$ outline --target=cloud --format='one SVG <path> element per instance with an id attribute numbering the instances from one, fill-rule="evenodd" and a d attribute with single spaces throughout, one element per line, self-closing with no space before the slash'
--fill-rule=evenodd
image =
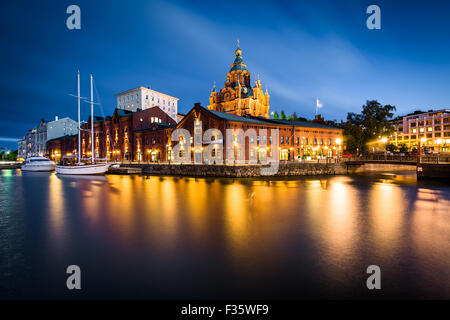
<path id="1" fill-rule="evenodd" d="M 0 137 L 0 141 L 9 142 L 16 142 L 21 139 L 17 138 L 3 137 Z"/>

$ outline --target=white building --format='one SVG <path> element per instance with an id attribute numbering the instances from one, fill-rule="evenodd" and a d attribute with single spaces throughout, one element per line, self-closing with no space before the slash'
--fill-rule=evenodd
<path id="1" fill-rule="evenodd" d="M 157 106 L 166 113 L 172 118 L 176 121 L 178 112 L 178 100 L 180 99 L 141 86 L 141 87 L 126 91 L 116 95 L 117 99 L 117 108 L 131 111 L 135 112 L 139 109 L 143 110 Z"/>
<path id="2" fill-rule="evenodd" d="M 42 156 L 46 153 L 47 130 L 47 122 L 42 118 L 38 126 L 28 131 L 28 132 L 23 139 L 18 141 L 18 157 L 24 159 L 33 156 Z"/>
<path id="3" fill-rule="evenodd" d="M 55 117 L 55 120 L 47 123 L 47 141 L 50 140 L 68 135 L 74 135 L 78 133 L 77 129 L 78 123 L 68 117 L 60 119 L 57 118 L 59 117 Z"/>
<path id="4" fill-rule="evenodd" d="M 430 150 L 437 151 L 446 152 L 450 151 L 450 109 L 442 109 L 435 111 L 431 110 L 427 112 L 416 111 L 416 112 L 398 118 L 393 121 L 395 132 L 390 138 L 391 142 L 397 145 L 404 145 L 410 149 L 418 148 L 420 141 L 420 145 Z"/>
<path id="5" fill-rule="evenodd" d="M 55 117 L 55 121 L 48 122 L 43 119 L 42 118 L 38 126 L 28 131 L 28 132 L 23 139 L 18 141 L 18 158 L 25 159 L 32 156 L 44 156 L 46 152 L 46 142 L 49 140 L 69 135 L 77 134 L 77 122 L 69 118 L 58 119 L 58 117 Z"/>

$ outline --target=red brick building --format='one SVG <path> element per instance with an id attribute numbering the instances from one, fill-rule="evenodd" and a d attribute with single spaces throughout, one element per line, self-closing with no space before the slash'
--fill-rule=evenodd
<path id="1" fill-rule="evenodd" d="M 173 160 L 173 149 L 178 142 L 172 141 L 171 137 L 174 129 L 186 129 L 191 137 L 189 142 L 185 142 L 186 148 L 190 148 L 192 162 L 202 161 L 202 154 L 208 144 L 221 140 L 223 150 L 216 150 L 219 146 L 213 148 L 212 155 L 221 152 L 225 161 L 227 143 L 242 147 L 236 150 L 234 156 L 238 160 L 242 149 L 246 160 L 253 159 L 262 160 L 278 152 L 280 160 L 291 160 L 303 158 L 322 156 L 336 156 L 342 149 L 342 130 L 319 123 L 307 121 L 297 121 L 279 120 L 248 116 L 243 117 L 231 114 L 206 109 L 197 103 L 178 124 L 164 112 L 157 107 L 135 112 L 116 109 L 112 117 L 103 118 L 99 117 L 94 117 L 94 150 L 96 158 L 114 161 L 164 162 Z M 57 160 L 63 156 L 71 156 L 77 154 L 77 135 L 49 141 L 47 148 L 49 157 Z M 82 158 L 91 158 L 90 119 L 82 128 Z M 218 129 L 223 136 L 216 133 L 209 139 L 203 140 L 200 147 L 194 141 L 194 132 L 203 137 L 207 129 Z M 278 144 L 273 143 L 276 136 L 272 136 L 272 129 L 278 130 Z M 243 130 L 244 136 L 240 137 L 239 130 Z M 227 129 L 231 130 L 231 134 L 227 134 Z"/>

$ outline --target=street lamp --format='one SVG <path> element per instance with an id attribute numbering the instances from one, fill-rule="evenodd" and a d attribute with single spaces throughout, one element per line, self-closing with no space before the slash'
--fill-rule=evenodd
<path id="1" fill-rule="evenodd" d="M 337 138 L 336 140 L 336 144 L 338 145 L 337 153 L 339 159 L 340 156 L 340 153 L 342 140 L 341 138 Z"/>
<path id="2" fill-rule="evenodd" d="M 387 153 L 386 144 L 388 140 L 386 137 L 382 137 L 380 141 L 383 143 L 385 151 L 384 154 L 385 162 L 387 159 Z"/>

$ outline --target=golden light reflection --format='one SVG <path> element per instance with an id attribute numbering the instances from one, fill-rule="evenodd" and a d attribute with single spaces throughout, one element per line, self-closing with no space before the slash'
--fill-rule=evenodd
<path id="1" fill-rule="evenodd" d="M 204 234 L 208 233 L 207 226 L 210 219 L 209 215 L 217 214 L 217 210 L 207 210 L 212 208 L 208 208 L 207 196 L 213 198 L 221 195 L 217 193 L 217 186 L 218 182 L 214 182 L 213 185 L 209 185 L 203 179 L 187 178 L 184 181 L 184 188 L 186 196 L 186 211 L 189 216 L 189 225 L 197 239 L 198 246 L 205 242 L 204 239 Z"/>
<path id="2" fill-rule="evenodd" d="M 322 213 L 318 212 L 315 213 L 321 215 L 322 219 L 319 223 L 323 224 L 324 231 L 320 233 L 326 242 L 330 252 L 330 259 L 336 264 L 344 264 L 351 259 L 351 255 L 355 254 L 354 240 L 358 234 L 358 230 L 357 217 L 355 213 L 358 205 L 358 192 L 350 185 L 345 177 L 340 177 L 333 180 L 327 190 L 322 190 L 322 200 L 327 205 L 321 209 Z"/>
<path id="3" fill-rule="evenodd" d="M 110 192 L 109 199 L 102 204 L 106 207 L 103 210 L 109 214 L 113 216 L 108 219 L 113 222 L 116 230 L 125 237 L 132 237 L 134 216 L 136 213 L 133 206 L 135 193 L 132 177 L 116 175 L 110 175 L 108 178 L 111 187 L 118 192 Z"/>
<path id="4" fill-rule="evenodd" d="M 246 188 L 242 184 L 234 183 L 233 184 L 225 186 L 224 191 L 224 201 L 227 235 L 231 243 L 232 250 L 238 251 L 245 248 L 249 231 L 248 216 L 249 212 L 248 209 L 248 193 Z"/>
<path id="5" fill-rule="evenodd" d="M 49 176 L 48 202 L 49 222 L 49 232 L 51 235 L 52 239 L 51 243 L 57 246 L 63 243 L 63 239 L 65 232 L 64 228 L 65 226 L 65 195 L 63 191 L 63 183 L 54 173 Z"/>
<path id="6" fill-rule="evenodd" d="M 440 260 L 450 261 L 450 199 L 446 198 L 446 194 L 438 190 L 420 188 L 417 194 L 417 198 L 412 208 L 412 245 L 422 254 L 430 258 L 434 257 Z"/>
<path id="7" fill-rule="evenodd" d="M 405 215 L 405 199 L 403 189 L 387 180 L 382 182 L 374 184 L 369 193 L 369 202 L 371 226 L 370 232 L 372 232 L 374 236 L 373 242 L 377 249 L 387 257 L 392 256 L 399 250 L 399 243 L 402 237 L 402 233 L 403 219 Z"/>

